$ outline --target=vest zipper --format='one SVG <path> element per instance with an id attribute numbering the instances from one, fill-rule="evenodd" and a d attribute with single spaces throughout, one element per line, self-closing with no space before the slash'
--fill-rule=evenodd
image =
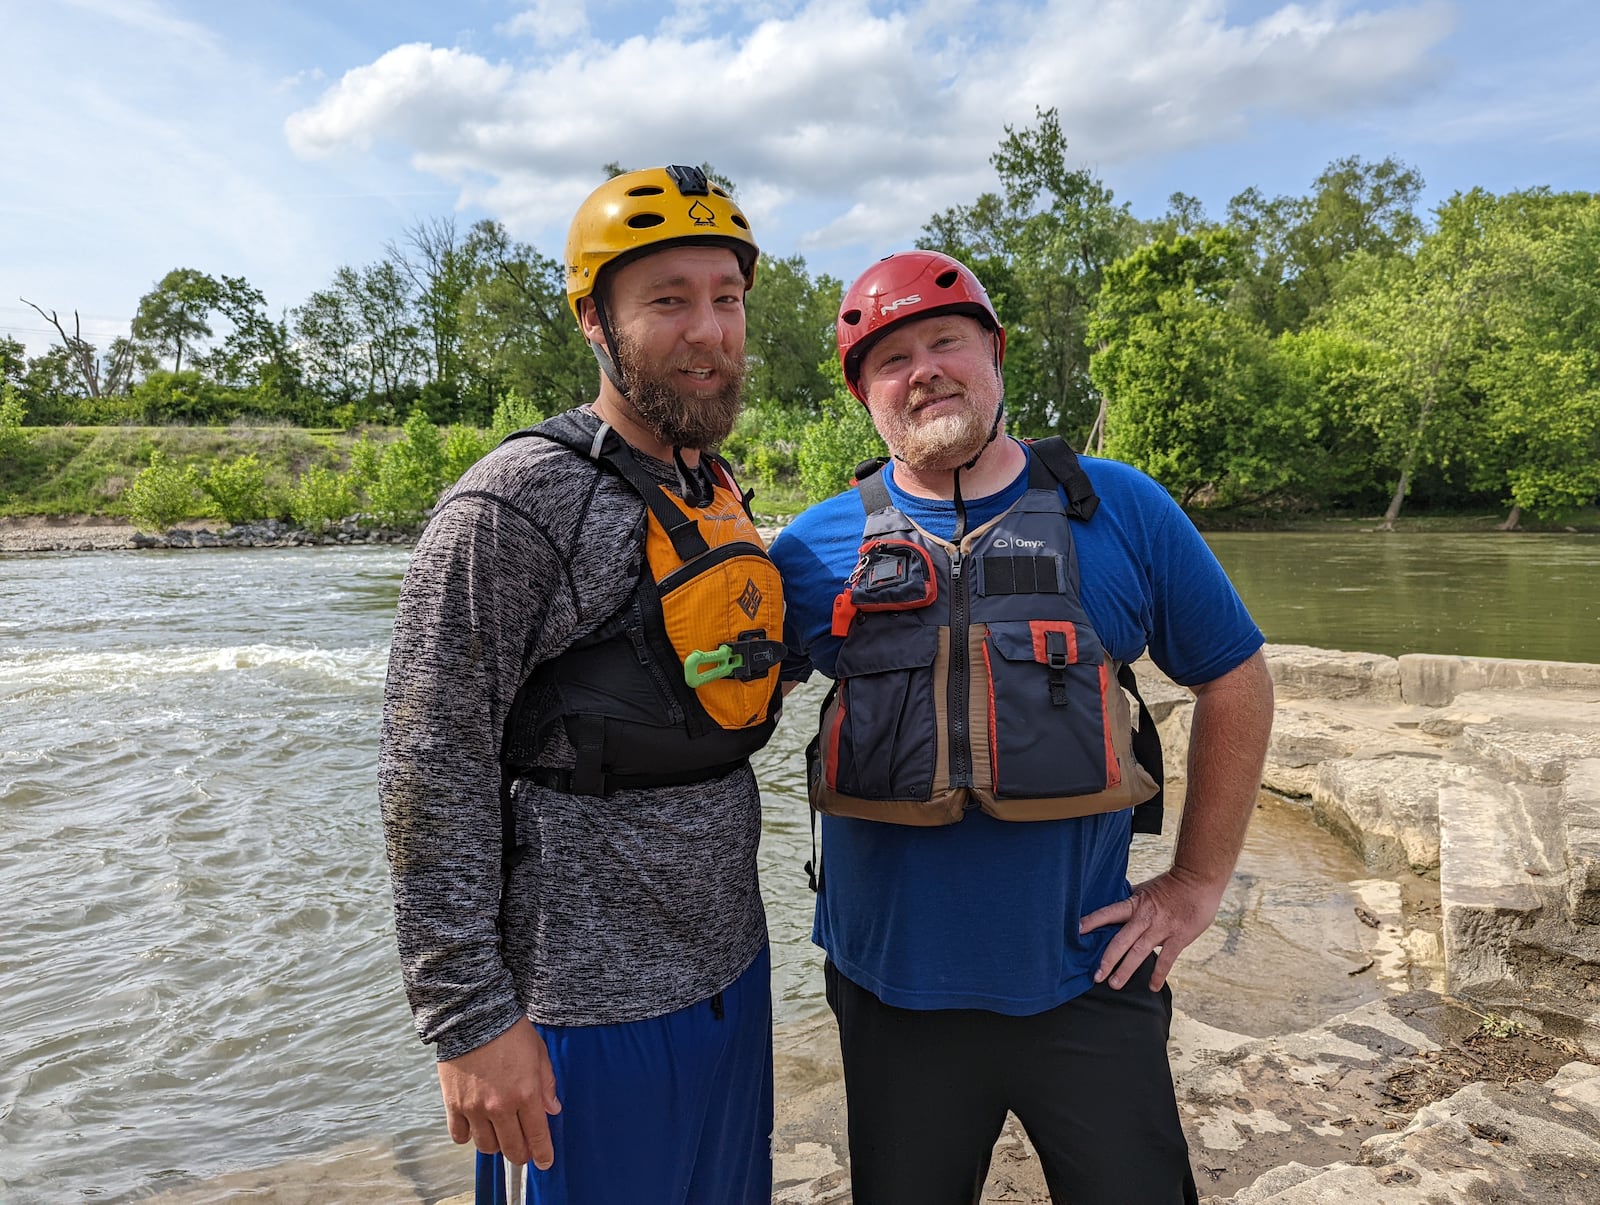
<path id="1" fill-rule="evenodd" d="M 968 731 L 969 670 L 967 652 L 968 603 L 966 585 L 962 571 L 965 558 L 958 546 L 952 553 L 950 563 L 952 591 L 950 641 L 951 669 L 948 705 L 950 716 L 950 769 L 952 786 L 970 788 L 972 784 L 971 752 Z"/>

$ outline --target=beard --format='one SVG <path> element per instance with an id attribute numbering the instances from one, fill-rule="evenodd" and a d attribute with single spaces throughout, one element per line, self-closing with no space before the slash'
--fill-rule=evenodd
<path id="1" fill-rule="evenodd" d="M 685 364 L 652 364 L 647 362 L 636 341 L 618 333 L 616 360 L 626 387 L 626 399 L 641 421 L 665 442 L 677 448 L 714 448 L 728 436 L 742 408 L 745 367 L 744 361 L 714 350 L 696 356 L 698 366 L 709 364 L 721 382 L 710 394 L 687 388 L 680 372 Z"/>
<path id="2" fill-rule="evenodd" d="M 941 396 L 947 388 L 937 390 L 912 391 L 904 407 L 883 419 L 879 432 L 896 459 L 917 471 L 947 471 L 963 465 L 979 454 L 987 444 L 999 403 L 998 394 L 987 389 L 964 390 L 963 403 L 957 410 L 920 421 L 912 411 L 930 396 Z"/>

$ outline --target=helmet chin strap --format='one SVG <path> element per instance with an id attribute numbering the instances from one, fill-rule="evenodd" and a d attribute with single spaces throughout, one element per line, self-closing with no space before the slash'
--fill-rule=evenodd
<path id="1" fill-rule="evenodd" d="M 597 289 L 591 296 L 603 337 L 604 343 L 593 342 L 589 344 L 601 370 L 624 400 L 629 400 L 629 390 L 615 352 L 616 342 L 609 317 Z"/>

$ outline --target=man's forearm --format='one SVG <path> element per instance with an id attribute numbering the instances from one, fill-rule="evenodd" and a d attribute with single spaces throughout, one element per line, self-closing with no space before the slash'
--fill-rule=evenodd
<path id="1" fill-rule="evenodd" d="M 1225 884 L 1237 860 L 1260 787 L 1261 776 L 1273 715 L 1273 687 L 1263 654 L 1259 651 L 1223 676 L 1195 688 L 1196 698 L 1190 732 L 1186 796 L 1174 860 L 1174 873 L 1206 884 Z"/>

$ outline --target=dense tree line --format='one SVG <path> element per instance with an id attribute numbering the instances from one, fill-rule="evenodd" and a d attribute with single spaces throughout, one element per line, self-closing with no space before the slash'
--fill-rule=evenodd
<path id="1" fill-rule="evenodd" d="M 992 159 L 1000 189 L 928 218 L 918 243 L 960 256 L 984 279 L 1009 332 L 1006 397 L 1011 430 L 1028 436 L 1053 432 L 1151 471 L 1187 505 L 1289 509 L 1385 506 L 1391 522 L 1408 498 L 1428 506 L 1501 506 L 1546 517 L 1600 498 L 1600 197 L 1536 189 L 1497 196 L 1473 189 L 1419 215 L 1422 180 L 1401 162 L 1334 161 L 1301 197 L 1268 197 L 1248 188 L 1215 220 L 1191 197 L 1176 193 L 1163 216 L 1141 221 L 1092 172 L 1073 166 L 1055 110 L 1043 110 L 1030 127 L 1008 129 Z M 29 424 L 263 420 L 322 426 L 397 424 L 416 413 L 435 423 L 485 427 L 506 397 L 527 399 L 547 414 L 590 397 L 596 368 L 565 305 L 561 265 L 489 220 L 461 232 L 449 218 L 418 223 L 371 265 L 341 268 L 302 304 L 276 316 L 246 280 L 175 268 L 142 297 L 127 336 L 97 349 L 53 310 L 35 306 L 60 336 L 51 351 L 29 359 L 16 341 L 0 339 L 0 377 Z M 808 272 L 803 258 L 766 256 L 749 300 L 750 406 L 727 450 L 758 478 L 800 480 L 811 497 L 840 486 L 875 439 L 832 367 L 832 326 L 842 282 Z"/>

